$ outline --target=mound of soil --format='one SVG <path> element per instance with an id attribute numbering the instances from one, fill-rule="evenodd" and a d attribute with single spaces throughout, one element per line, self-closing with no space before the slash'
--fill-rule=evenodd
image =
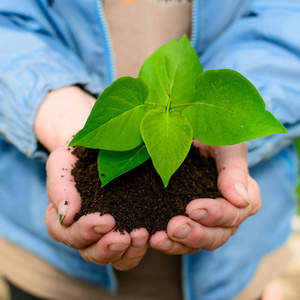
<path id="1" fill-rule="evenodd" d="M 77 221 L 81 216 L 96 212 L 100 212 L 101 215 L 106 214 L 111 214 L 116 220 L 116 230 L 122 232 L 126 231 L 130 233 L 133 229 L 146 228 L 151 235 L 157 231 L 166 230 L 168 222 L 172 217 L 179 215 L 185 215 L 185 208 L 190 201 L 197 198 L 217 198 L 221 196 L 217 189 L 217 171 L 213 160 L 202 157 L 197 149 L 192 147 L 188 156 L 180 167 L 171 178 L 169 185 L 165 189 L 159 176 L 153 166 L 150 159 L 141 165 L 117 178 L 102 188 L 97 169 L 97 160 L 98 150 L 90 149 L 78 146 L 71 152 L 79 158 L 71 172 L 76 183 L 76 187 L 82 198 L 82 202 L 81 211 L 74 217 Z"/>

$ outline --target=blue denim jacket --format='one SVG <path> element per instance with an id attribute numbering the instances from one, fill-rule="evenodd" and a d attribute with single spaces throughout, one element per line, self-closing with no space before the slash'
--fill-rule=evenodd
<path id="1" fill-rule="evenodd" d="M 0 233 L 2 237 L 23 247 L 41 257 L 69 275 L 89 281 L 111 291 L 116 289 L 112 266 L 104 267 L 85 262 L 75 250 L 53 240 L 48 236 L 44 221 L 44 215 L 48 202 L 45 187 L 45 162 L 48 154 L 40 149 L 33 130 L 37 110 L 48 92 L 69 85 L 78 84 L 96 96 L 116 78 L 114 56 L 101 0 L 0 0 Z M 239 231 L 227 244 L 213 252 L 200 251 L 196 254 L 183 257 L 183 274 L 184 294 L 186 299 L 230 299 L 237 295 L 250 280 L 259 261 L 263 255 L 281 245 L 289 235 L 289 223 L 294 207 L 293 188 L 297 173 L 297 160 L 292 144 L 295 137 L 300 135 L 300 39 L 296 37 L 300 29 L 300 2 L 292 0 L 233 0 L 229 2 L 220 0 L 193 0 L 191 32 L 191 41 L 198 54 L 204 69 L 229 68 L 237 70 L 256 85 L 264 99 L 267 107 L 289 130 L 288 134 L 268 137 L 248 142 L 249 153 L 248 157 L 252 175 L 260 184 L 263 206 L 260 212 L 243 223 Z"/>

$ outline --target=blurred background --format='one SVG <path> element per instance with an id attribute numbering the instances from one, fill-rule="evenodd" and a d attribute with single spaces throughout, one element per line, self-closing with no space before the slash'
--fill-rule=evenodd
<path id="1" fill-rule="evenodd" d="M 299 179 L 298 184 L 296 191 L 298 198 L 298 207 L 292 224 L 293 228 L 293 234 L 289 241 L 291 248 L 292 253 L 290 261 L 286 267 L 282 275 L 277 279 L 278 283 L 282 286 L 283 300 L 296 300 L 300 299 L 300 250 L 299 252 L 300 246 L 300 181 Z M 296 139 L 296 143 L 298 150 L 299 156 L 300 158 L 300 138 Z"/>

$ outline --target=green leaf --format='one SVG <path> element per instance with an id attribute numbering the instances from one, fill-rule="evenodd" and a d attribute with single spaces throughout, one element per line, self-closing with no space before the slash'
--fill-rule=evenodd
<path id="1" fill-rule="evenodd" d="M 197 96 L 197 101 L 192 105 L 184 109 L 182 113 L 186 116 L 193 128 L 194 132 L 194 138 L 205 144 L 212 145 L 231 145 L 273 134 L 286 133 L 287 131 L 271 113 L 265 110 L 265 104 L 262 98 L 252 83 L 239 73 L 233 70 L 221 69 L 219 70 L 209 70 L 204 72 L 197 78 L 195 88 Z"/>
<path id="2" fill-rule="evenodd" d="M 99 177 L 102 183 L 102 187 L 114 179 L 123 174 L 136 167 L 146 161 L 150 157 L 144 144 L 142 144 L 136 148 L 128 151 L 114 151 L 100 150 L 98 156 L 98 160 L 97 158 Z"/>
<path id="3" fill-rule="evenodd" d="M 162 179 L 165 187 L 167 186 L 170 178 L 179 167 L 186 157 L 190 149 L 193 136 L 193 130 L 186 118 L 177 112 L 163 112 L 159 110 L 150 110 L 144 117 L 141 123 L 141 130 L 142 136 L 155 168 Z"/>
<path id="4" fill-rule="evenodd" d="M 122 77 L 113 82 L 110 86 L 105 89 L 96 101 L 84 127 L 75 136 L 69 146 L 79 145 L 90 148 L 120 151 L 125 151 L 133 149 L 143 143 L 140 131 L 140 123 L 148 108 L 144 104 L 148 94 L 148 88 L 142 79 L 138 79 L 130 77 Z"/>
<path id="5" fill-rule="evenodd" d="M 199 59 L 187 36 L 184 36 L 179 39 L 170 42 L 161 47 L 150 56 L 144 63 L 138 76 L 146 82 L 149 87 L 149 96 L 146 103 L 154 103 L 163 105 L 167 105 L 170 97 L 173 105 L 188 103 L 195 100 L 194 85 L 197 76 L 203 72 Z"/>

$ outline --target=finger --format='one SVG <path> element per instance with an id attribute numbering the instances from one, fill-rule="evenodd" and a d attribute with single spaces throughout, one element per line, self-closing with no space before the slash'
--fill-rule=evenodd
<path id="1" fill-rule="evenodd" d="M 176 216 L 170 220 L 168 225 L 167 232 L 170 238 L 174 241 L 181 243 L 186 246 L 192 248 L 201 249 L 205 249 L 211 251 L 223 245 L 236 231 L 238 227 L 223 228 L 225 227 L 207 227 L 200 224 L 194 221 L 187 217 L 183 216 Z"/>
<path id="2" fill-rule="evenodd" d="M 236 207 L 226 200 L 222 198 L 214 199 L 196 199 L 192 201 L 188 204 L 186 208 L 186 212 L 190 219 L 208 227 L 218 227 L 216 226 L 225 227 L 231 227 L 238 226 L 249 214 L 250 208 L 246 208 L 242 209 Z"/>
<path id="3" fill-rule="evenodd" d="M 233 204 L 238 207 L 245 207 L 249 205 L 250 199 L 248 192 L 248 176 L 247 149 L 244 143 L 239 144 L 230 146 L 224 146 L 216 147 L 204 145 L 197 141 L 194 141 L 194 145 L 199 148 L 201 153 L 207 156 L 212 156 L 215 160 L 218 173 L 218 188 L 221 194 L 229 201 Z"/>
<path id="4" fill-rule="evenodd" d="M 50 203 L 47 209 L 45 217 L 45 221 L 47 229 L 49 234 L 52 238 L 69 246 L 75 249 L 80 249 L 84 248 L 93 243 L 97 241 L 104 235 L 113 230 L 115 223 L 114 219 L 111 215 L 106 215 L 100 216 L 96 213 L 81 217 L 78 221 L 74 222 L 71 226 L 67 227 L 61 225 L 57 216 L 57 212 L 52 203 Z"/>
<path id="5" fill-rule="evenodd" d="M 188 204 L 186 208 L 186 212 L 191 219 L 204 225 L 210 227 L 215 226 L 228 227 L 232 227 L 239 226 L 245 219 L 251 215 L 255 214 L 259 209 L 261 205 L 261 201 L 259 188 L 256 182 L 249 176 L 248 181 L 249 196 L 251 200 L 251 204 L 243 208 L 239 208 L 235 206 L 228 201 L 222 198 L 214 199 L 196 199 L 192 201 Z"/>
<path id="6" fill-rule="evenodd" d="M 184 245 L 178 242 L 171 240 L 168 235 L 165 231 L 159 231 L 150 237 L 150 245 L 153 249 L 170 255 L 189 254 L 189 252 Z"/>
<path id="7" fill-rule="evenodd" d="M 192 254 L 198 251 L 200 249 L 196 248 L 189 247 L 180 242 L 171 239 L 165 231 L 159 231 L 150 237 L 150 245 L 153 249 L 169 255 L 181 255 Z"/>
<path id="8" fill-rule="evenodd" d="M 148 247 L 149 235 L 148 231 L 146 229 L 142 228 L 143 229 L 138 229 L 134 230 L 130 233 L 131 243 L 127 250 L 126 251 L 122 256 L 121 258 L 117 260 L 112 263 L 114 267 L 118 270 L 127 270 L 131 269 L 139 264 L 139 263 L 145 254 L 147 250 Z"/>
<path id="9" fill-rule="evenodd" d="M 256 214 L 259 210 L 261 206 L 261 200 L 260 189 L 257 182 L 251 177 L 249 175 L 248 182 L 248 187 L 250 200 L 251 204 L 250 206 L 251 208 L 250 215 L 252 215 Z"/>
<path id="10" fill-rule="evenodd" d="M 71 174 L 71 170 L 73 167 L 77 159 L 71 152 L 72 150 L 65 145 L 60 147 L 55 150 L 50 154 L 46 165 L 47 177 L 47 191 L 49 200 L 53 205 L 61 222 L 64 226 L 68 226 L 73 223 L 74 217 L 76 213 L 80 211 L 81 202 L 81 198 L 75 186 L 74 179 Z"/>
<path id="11" fill-rule="evenodd" d="M 106 265 L 109 263 L 116 261 L 122 257 L 122 256 L 130 246 L 131 240 L 130 236 L 127 232 L 121 233 L 117 231 L 111 231 L 106 234 L 97 242 L 91 245 L 84 249 L 79 250 L 80 254 L 86 261 L 101 265 Z"/>
<path id="12" fill-rule="evenodd" d="M 233 204 L 238 207 L 246 207 L 250 202 L 250 198 L 248 192 L 248 176 L 247 149 L 245 144 L 238 144 L 238 145 L 218 147 L 215 148 L 215 159 L 218 172 L 218 188 L 221 194 L 229 201 Z"/>
<path id="13" fill-rule="evenodd" d="M 221 226 L 222 227 L 232 227 L 239 226 L 248 216 L 252 214 L 252 206 L 249 205 L 245 208 L 238 208 L 226 200 L 222 198 L 216 199 L 197 199 L 192 201 L 187 205 L 186 210 L 187 215 L 188 214 L 189 218 L 206 226 L 211 227 Z"/>

